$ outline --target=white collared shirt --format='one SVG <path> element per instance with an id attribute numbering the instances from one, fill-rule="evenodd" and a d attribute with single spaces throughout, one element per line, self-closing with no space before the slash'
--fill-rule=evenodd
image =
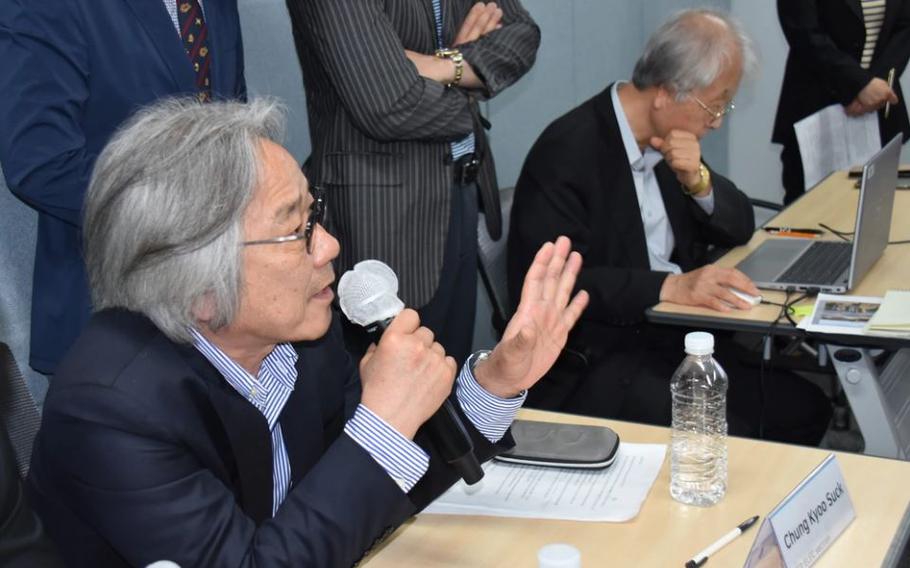
<path id="1" fill-rule="evenodd" d="M 669 272 L 677 274 L 683 272 L 678 265 L 670 261 L 675 245 L 675 240 L 655 174 L 653 169 L 663 158 L 662 154 L 649 146 L 642 152 L 635 138 L 618 95 L 618 86 L 624 82 L 616 82 L 610 91 L 617 121 L 632 173 L 646 239 L 650 268 L 655 271 Z M 692 197 L 707 214 L 712 214 L 714 209 L 714 196 L 713 191 L 705 197 Z"/>

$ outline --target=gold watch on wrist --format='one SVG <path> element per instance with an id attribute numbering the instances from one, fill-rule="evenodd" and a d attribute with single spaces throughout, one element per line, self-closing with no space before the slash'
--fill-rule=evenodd
<path id="1" fill-rule="evenodd" d="M 443 59 L 449 59 L 455 64 L 455 72 L 453 80 L 445 85 L 448 88 L 454 87 L 458 85 L 462 78 L 464 69 L 464 58 L 462 53 L 457 48 L 445 48 L 439 49 L 435 52 L 436 57 Z"/>
<path id="2" fill-rule="evenodd" d="M 694 185 L 690 187 L 683 186 L 683 192 L 688 196 L 695 196 L 704 192 L 711 186 L 711 179 L 710 172 L 704 164 L 700 162 L 699 167 L 699 173 L 700 177 L 698 182 Z"/>

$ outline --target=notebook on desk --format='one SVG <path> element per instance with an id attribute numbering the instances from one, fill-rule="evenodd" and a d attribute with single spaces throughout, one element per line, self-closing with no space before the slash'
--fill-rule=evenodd
<path id="1" fill-rule="evenodd" d="M 773 238 L 767 240 L 736 266 L 760 288 L 831 293 L 845 293 L 853 288 L 877 261 L 888 244 L 901 146 L 901 135 L 897 135 L 864 165 L 853 242 L 822 241 L 798 238 Z"/>

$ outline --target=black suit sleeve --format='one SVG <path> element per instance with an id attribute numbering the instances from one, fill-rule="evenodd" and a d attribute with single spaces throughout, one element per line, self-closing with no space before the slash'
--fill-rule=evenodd
<path id="1" fill-rule="evenodd" d="M 467 96 L 458 89 L 446 89 L 442 84 L 420 76 L 415 67 L 405 56 L 404 47 L 384 10 L 381 0 L 288 0 L 287 4 L 296 25 L 300 26 L 295 32 L 303 37 L 306 47 L 314 52 L 353 123 L 369 137 L 382 141 L 421 139 L 457 139 L 471 132 L 472 125 Z"/>
<path id="2" fill-rule="evenodd" d="M 699 235 L 697 240 L 702 243 L 727 248 L 743 245 L 750 240 L 755 229 L 753 209 L 748 197 L 730 180 L 710 169 L 712 182 L 712 191 L 714 195 L 714 211 L 709 217 L 694 199 L 690 199 L 689 207 L 692 214 L 699 226 Z"/>
<path id="3" fill-rule="evenodd" d="M 612 248 L 597 239 L 617 238 L 616 231 L 628 229 L 603 230 L 602 224 L 615 222 L 618 216 L 607 208 L 615 205 L 618 200 L 603 201 L 603 193 L 622 191 L 633 182 L 627 165 L 621 164 L 600 169 L 596 167 L 609 151 L 594 138 L 576 133 L 577 120 L 567 121 L 561 120 L 561 124 L 544 132 L 529 154 L 517 184 L 509 237 L 509 286 L 513 305 L 517 303 L 524 274 L 538 248 L 544 243 L 564 234 L 572 239 L 573 246 L 584 258 L 575 288 L 586 290 L 591 299 L 582 319 L 614 325 L 629 325 L 643 321 L 645 309 L 659 302 L 660 289 L 669 273 L 655 271 L 631 258 L 631 251 Z M 686 228 L 674 227 L 678 247 L 693 243 L 694 249 L 690 257 L 696 262 L 701 261 L 708 244 L 729 247 L 748 242 L 754 229 L 754 218 L 748 198 L 729 180 L 712 171 L 715 206 L 713 214 L 709 216 L 691 199 L 687 198 L 690 218 Z M 660 183 L 679 184 L 662 162 L 656 171 Z M 641 215 L 634 207 L 624 214 L 631 216 Z M 627 223 L 627 227 L 641 226 L 638 221 Z"/>
<path id="4" fill-rule="evenodd" d="M 592 205 L 593 193 L 607 189 L 597 186 L 590 176 L 592 156 L 579 145 L 571 143 L 571 132 L 567 136 L 551 131 L 544 133 L 528 155 L 517 185 L 511 220 L 509 243 L 509 285 L 512 304 L 517 305 L 525 272 L 540 246 L 564 234 L 571 239 L 573 248 L 583 256 L 583 265 L 576 283 L 576 290 L 586 290 L 590 296 L 590 302 L 582 317 L 621 325 L 642 319 L 642 305 L 657 297 L 666 274 L 643 268 L 613 265 L 606 259 L 590 253 L 599 246 L 595 241 L 595 223 L 609 223 L 611 219 L 600 217 L 604 213 Z"/>
<path id="5" fill-rule="evenodd" d="M 4 428 L 0 424 L 0 565 L 9 568 L 54 568 L 62 565 L 54 547 L 46 535 L 40 521 L 28 504 L 15 464 L 15 455 Z"/>
<path id="6" fill-rule="evenodd" d="M 436 81 L 422 77 L 404 53 L 404 46 L 388 17 L 381 0 L 288 0 L 288 6 L 308 49 L 312 49 L 354 124 L 371 138 L 382 141 L 411 140 L 456 140 L 472 132 L 472 123 L 468 96 L 461 89 L 448 89 Z M 514 82 L 528 70 L 533 62 L 539 40 L 539 31 L 516 0 L 507 0 L 504 4 L 504 27 L 463 48 L 464 55 L 486 82 L 488 94 L 494 94 Z"/>
<path id="7" fill-rule="evenodd" d="M 791 56 L 799 59 L 802 68 L 817 70 L 817 76 L 823 77 L 841 104 L 848 105 L 874 77 L 872 72 L 861 67 L 858 61 L 840 49 L 819 23 L 819 5 L 827 0 L 777 0 L 777 6 L 780 23 L 790 48 Z"/>
<path id="8" fill-rule="evenodd" d="M 890 69 L 895 69 L 895 81 L 897 82 L 903 74 L 910 57 L 910 0 L 899 0 L 900 8 L 890 34 L 884 46 L 876 50 L 877 54 L 870 67 L 870 71 L 873 75 L 886 78 Z"/>
<path id="9" fill-rule="evenodd" d="M 496 4 L 503 10 L 502 27 L 474 41 L 458 46 L 465 57 L 484 84 L 484 96 L 494 96 L 512 84 L 522 76 L 533 66 L 540 41 L 540 32 L 538 27 L 518 0 L 501 0 Z"/>

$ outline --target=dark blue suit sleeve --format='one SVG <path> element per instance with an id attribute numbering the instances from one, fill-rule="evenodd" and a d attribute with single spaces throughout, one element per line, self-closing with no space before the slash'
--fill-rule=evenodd
<path id="1" fill-rule="evenodd" d="M 0 137 L 0 160 L 10 189 L 32 207 L 77 226 L 81 224 L 81 208 L 96 156 L 86 153 L 84 134 L 80 126 L 80 115 L 89 96 L 87 81 L 89 68 L 79 14 L 70 2 L 30 4 L 20 0 L 6 0 L 0 4 L 0 59 L 3 69 L 0 77 Z"/>
<path id="2" fill-rule="evenodd" d="M 55 452 L 47 452 L 55 462 L 47 471 L 54 479 L 36 479 L 39 486 L 50 481 L 59 493 L 67 495 L 67 505 L 109 543 L 129 564 L 142 566 L 163 558 L 185 566 L 351 566 L 384 530 L 405 520 L 414 508 L 392 479 L 349 437 L 340 435 L 289 494 L 276 515 L 258 527 L 239 507 L 232 491 L 200 462 L 206 458 L 186 451 L 169 426 L 147 418 L 148 409 L 116 390 L 81 385 L 62 395 L 70 399 L 70 407 L 79 411 L 45 415 L 43 427 L 53 430 Z"/>

